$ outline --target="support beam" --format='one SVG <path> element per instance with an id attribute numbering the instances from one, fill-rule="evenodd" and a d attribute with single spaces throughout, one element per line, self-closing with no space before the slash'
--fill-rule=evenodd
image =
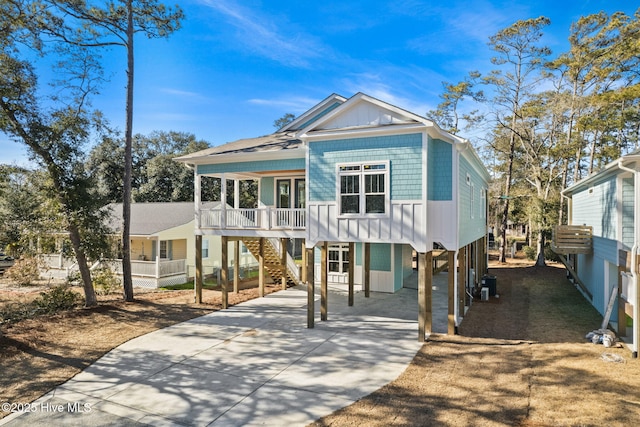
<path id="1" fill-rule="evenodd" d="M 258 261 L 259 265 L 258 270 L 259 294 L 260 298 L 265 296 L 265 270 L 264 247 L 264 238 L 261 237 L 259 240 L 259 250 Z"/>
<path id="2" fill-rule="evenodd" d="M 228 306 L 228 256 L 228 241 L 227 236 L 221 236 L 222 253 L 221 262 L 221 280 L 222 302 L 222 308 L 227 310 Z"/>
<path id="3" fill-rule="evenodd" d="M 458 276 L 457 301 L 458 304 L 457 309 L 457 315 L 461 317 L 464 313 L 465 301 L 466 286 L 468 273 L 468 245 L 461 247 L 458 256 L 458 267 L 459 265 Z"/>
<path id="4" fill-rule="evenodd" d="M 307 271 L 307 265 L 308 261 L 307 256 L 308 255 L 306 246 L 306 242 L 304 239 L 301 243 L 302 255 L 302 265 L 301 278 L 303 282 L 307 281 L 308 274 Z"/>
<path id="5" fill-rule="evenodd" d="M 423 343 L 426 339 L 426 335 L 432 333 L 432 288 L 433 284 L 432 269 L 433 256 L 431 251 L 427 253 L 418 252 L 417 256 L 418 260 L 418 306 L 419 310 L 418 315 L 418 341 Z"/>
<path id="6" fill-rule="evenodd" d="M 240 241 L 236 240 L 234 243 L 234 275 L 233 279 L 234 287 L 234 293 L 239 293 L 239 284 L 240 274 L 239 276 L 240 268 Z"/>
<path id="7" fill-rule="evenodd" d="M 321 320 L 326 321 L 328 317 L 328 272 L 327 268 L 328 250 L 328 242 L 322 242 L 321 251 Z"/>
<path id="8" fill-rule="evenodd" d="M 363 259 L 364 279 L 364 291 L 366 299 L 370 296 L 370 243 L 364 243 L 364 249 L 363 253 L 364 261 Z"/>
<path id="9" fill-rule="evenodd" d="M 198 304 L 202 303 L 203 276 L 202 271 L 202 235 L 196 235 L 195 238 L 195 267 L 194 302 Z"/>
<path id="10" fill-rule="evenodd" d="M 281 238 L 280 241 L 281 257 L 280 261 L 281 261 L 282 272 L 281 279 L 281 289 L 286 291 L 287 285 L 287 244 L 288 238 Z"/>
<path id="11" fill-rule="evenodd" d="M 354 306 L 354 282 L 355 260 L 355 246 L 353 242 L 350 242 L 348 248 L 349 263 L 348 266 L 348 306 Z"/>
<path id="12" fill-rule="evenodd" d="M 448 275 L 448 325 L 447 329 L 449 335 L 455 335 L 455 294 L 456 272 L 456 251 L 448 251 L 448 262 L 449 266 Z"/>
<path id="13" fill-rule="evenodd" d="M 315 291 L 314 268 L 314 248 L 312 247 L 307 249 L 305 245 L 305 256 L 306 264 L 307 298 L 307 328 L 314 328 L 315 310 Z"/>

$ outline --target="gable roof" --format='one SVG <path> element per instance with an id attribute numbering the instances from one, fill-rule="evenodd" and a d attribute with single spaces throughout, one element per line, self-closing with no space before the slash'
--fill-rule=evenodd
<path id="1" fill-rule="evenodd" d="M 174 160 L 192 165 L 265 160 L 278 160 L 290 158 L 304 158 L 306 153 L 304 146 L 308 140 L 325 135 L 335 135 L 341 133 L 351 133 L 371 131 L 377 131 L 382 128 L 401 131 L 414 127 L 424 129 L 433 137 L 455 144 L 470 144 L 467 140 L 444 131 L 433 121 L 360 92 L 348 99 L 334 93 L 273 134 L 252 138 L 242 139 L 175 158 Z"/>
<path id="2" fill-rule="evenodd" d="M 139 236 L 149 236 L 154 235 L 162 231 L 183 225 L 194 220 L 195 216 L 194 202 L 156 202 L 154 203 L 131 203 L 130 235 Z M 114 232 L 121 232 L 123 217 L 122 213 L 123 203 L 113 203 L 106 206 L 110 211 L 107 225 Z"/>

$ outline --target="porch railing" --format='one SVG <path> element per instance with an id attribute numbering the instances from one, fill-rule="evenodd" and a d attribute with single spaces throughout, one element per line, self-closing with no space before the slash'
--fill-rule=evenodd
<path id="1" fill-rule="evenodd" d="M 151 277 L 156 277 L 156 278 L 169 276 L 186 273 L 186 259 L 181 259 L 177 260 L 160 260 L 159 262 L 153 261 L 147 261 L 131 260 L 131 270 L 132 276 Z M 122 260 L 108 260 L 103 263 L 107 265 L 117 274 L 122 275 Z"/>
<path id="2" fill-rule="evenodd" d="M 302 208 L 279 208 L 265 207 L 267 208 L 247 209 L 222 208 L 204 209 L 200 210 L 200 228 L 206 228 L 229 229 L 253 229 L 276 230 L 282 229 L 293 230 L 304 230 L 306 226 L 306 211 Z"/>

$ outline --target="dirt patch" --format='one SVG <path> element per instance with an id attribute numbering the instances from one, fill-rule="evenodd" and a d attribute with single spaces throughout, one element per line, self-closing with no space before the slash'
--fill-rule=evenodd
<path id="1" fill-rule="evenodd" d="M 640 424 L 640 362 L 625 348 L 606 348 L 586 342 L 584 335 L 591 330 L 599 328 L 602 318 L 565 277 L 564 270 L 554 263 L 539 269 L 522 260 L 512 260 L 507 264 L 490 263 L 490 273 L 496 276 L 499 298 L 473 304 L 459 328 L 459 336 L 432 336 L 417 354 L 407 370 L 393 382 L 355 403 L 315 422 L 312 426 L 465 426 L 469 425 L 480 426 L 627 426 Z M 624 363 L 613 363 L 602 360 L 603 352 L 624 357 Z"/>
<path id="2" fill-rule="evenodd" d="M 203 290 L 203 304 L 194 304 L 194 294 L 192 290 L 182 291 L 136 291 L 136 302 L 124 303 L 119 295 L 99 296 L 100 305 L 94 308 L 74 310 L 50 316 L 42 316 L 3 326 L 0 332 L 0 402 L 29 403 L 75 375 L 113 348 L 131 339 L 158 329 L 221 309 L 221 292 L 213 290 Z M 5 285 L 0 290 L 0 304 L 15 301 L 27 302 L 38 296 L 47 285 L 31 288 L 12 288 Z M 229 303 L 232 305 L 258 297 L 258 290 L 254 283 L 245 283 L 238 294 L 229 292 Z M 266 285 L 265 293 L 277 291 L 281 287 L 274 285 Z M 9 414 L 1 411 L 0 418 Z"/>

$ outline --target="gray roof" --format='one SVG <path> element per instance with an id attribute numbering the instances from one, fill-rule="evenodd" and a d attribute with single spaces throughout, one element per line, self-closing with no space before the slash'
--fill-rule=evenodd
<path id="1" fill-rule="evenodd" d="M 131 203 L 130 235 L 153 235 L 159 232 L 182 225 L 183 225 L 195 219 L 195 207 L 194 202 L 157 202 L 153 203 Z M 122 228 L 123 217 L 122 213 L 123 203 L 112 203 L 106 207 L 112 212 L 108 220 L 108 227 L 115 232 L 120 232 Z"/>
<path id="2" fill-rule="evenodd" d="M 296 138 L 294 132 L 276 132 L 276 133 L 264 136 L 253 138 L 242 139 L 182 156 L 174 159 L 180 161 L 186 161 L 192 158 L 225 154 L 232 154 L 277 151 L 296 149 L 302 147 L 302 141 Z"/>

